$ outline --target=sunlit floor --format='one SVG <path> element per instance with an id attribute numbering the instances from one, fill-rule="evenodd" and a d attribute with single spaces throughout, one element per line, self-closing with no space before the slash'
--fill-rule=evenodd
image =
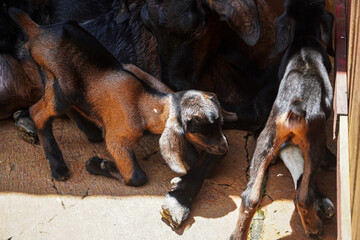
<path id="1" fill-rule="evenodd" d="M 227 239 L 233 230 L 238 216 L 237 208 L 241 201 L 239 196 L 245 188 L 247 181 L 246 170 L 254 148 L 254 138 L 245 132 L 236 130 L 224 131 L 230 143 L 230 150 L 227 156 L 215 171 L 213 177 L 206 180 L 200 193 L 193 205 L 192 213 L 179 230 L 174 231 L 161 220 L 160 210 L 165 194 L 170 190 L 170 180 L 176 176 L 163 162 L 158 151 L 157 137 L 153 136 L 144 137 L 138 147 L 136 153 L 139 162 L 148 177 L 148 182 L 145 186 L 137 188 L 129 187 L 118 181 L 88 174 L 85 169 L 85 163 L 91 156 L 109 157 L 104 143 L 94 144 L 88 142 L 83 134 L 68 119 L 59 119 L 54 122 L 54 134 L 71 172 L 71 178 L 65 183 L 51 180 L 49 168 L 40 146 L 27 144 L 18 138 L 13 124 L 10 120 L 0 121 L 0 239 L 35 239 L 39 240 L 44 239 Z M 294 195 L 292 179 L 288 171 L 280 161 L 269 169 L 266 194 L 260 208 L 264 214 L 259 236 L 253 239 L 307 239 L 292 200 Z M 320 171 L 317 181 L 320 190 L 336 204 L 336 172 Z M 324 224 L 325 239 L 336 239 L 336 215 L 332 219 Z"/>

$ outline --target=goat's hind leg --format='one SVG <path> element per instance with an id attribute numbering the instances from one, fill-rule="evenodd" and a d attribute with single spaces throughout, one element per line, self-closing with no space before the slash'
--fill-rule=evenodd
<path id="1" fill-rule="evenodd" d="M 316 139 L 314 136 L 313 140 L 308 139 L 308 144 L 300 144 L 298 145 L 301 150 L 304 154 L 304 169 L 303 174 L 299 181 L 300 182 L 295 195 L 295 203 L 303 225 L 305 232 L 308 236 L 320 236 L 322 233 L 322 223 L 320 219 L 315 210 L 315 194 L 313 184 L 315 177 L 317 164 L 321 159 L 324 155 L 325 146 L 325 142 L 320 139 Z"/>
<path id="2" fill-rule="evenodd" d="M 328 198 L 318 190 L 316 186 L 314 186 L 314 192 L 315 196 L 314 209 L 319 217 L 324 219 L 328 219 L 332 218 L 335 212 L 335 208 L 334 205 L 329 198 Z"/>
<path id="3" fill-rule="evenodd" d="M 44 151 L 46 157 L 49 163 L 52 177 L 58 180 L 63 181 L 69 179 L 69 170 L 65 163 L 61 152 L 55 139 L 53 135 L 52 128 L 52 117 L 58 115 L 55 110 L 51 106 L 53 104 L 47 104 L 46 99 L 41 99 L 34 105 L 30 109 L 30 114 L 37 128 L 39 139 Z"/>
<path id="4" fill-rule="evenodd" d="M 267 125 L 258 138 L 257 143 L 250 167 L 250 180 L 245 191 L 241 195 L 242 200 L 239 211 L 239 216 L 237 222 L 236 227 L 230 239 L 237 239 L 246 240 L 248 236 L 248 233 L 252 219 L 261 200 L 261 189 L 266 170 L 280 147 L 278 143 L 280 141 L 274 141 L 275 138 L 274 133 L 275 126 L 272 123 L 271 125 Z"/>
<path id="5" fill-rule="evenodd" d="M 93 122 L 89 120 L 76 110 L 72 108 L 71 110 L 67 112 L 67 116 L 68 115 L 70 119 L 74 121 L 79 129 L 86 135 L 88 140 L 91 142 L 99 142 L 103 141 L 103 139 L 102 130 Z"/>
<path id="6" fill-rule="evenodd" d="M 283 161 L 286 166 L 289 170 L 292 176 L 294 183 L 295 189 L 297 189 L 297 185 L 299 180 L 303 173 L 304 167 L 304 158 L 302 153 L 300 149 L 296 146 L 292 144 L 283 147 L 280 151 L 280 157 Z M 324 218 L 329 219 L 334 215 L 335 209 L 333 203 L 324 195 L 318 190 L 314 183 L 312 187 L 314 192 L 315 197 L 314 208 L 317 214 L 320 218 Z"/>

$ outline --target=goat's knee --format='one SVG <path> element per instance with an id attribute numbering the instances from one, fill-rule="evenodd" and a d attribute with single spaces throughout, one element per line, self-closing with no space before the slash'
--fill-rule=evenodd
<path id="1" fill-rule="evenodd" d="M 141 168 L 137 162 L 135 154 L 131 151 L 132 147 L 120 147 L 126 142 L 130 141 L 127 139 L 123 139 L 123 141 L 115 141 L 112 139 L 119 139 L 119 137 L 113 136 L 108 136 L 106 141 L 109 152 L 111 153 L 115 161 L 117 169 L 118 169 L 126 184 L 132 186 L 139 186 L 144 185 L 147 181 L 146 175 Z"/>
<path id="2" fill-rule="evenodd" d="M 251 211 L 252 209 L 256 209 L 261 200 L 261 196 L 260 192 L 251 185 L 247 187 L 247 189 L 241 194 L 242 204 L 243 208 L 244 206 L 244 210 Z"/>

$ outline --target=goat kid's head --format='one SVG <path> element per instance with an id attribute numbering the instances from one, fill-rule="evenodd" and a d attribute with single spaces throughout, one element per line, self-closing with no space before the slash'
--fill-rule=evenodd
<path id="1" fill-rule="evenodd" d="M 245 43 L 252 46 L 258 41 L 260 34 L 260 28 L 256 3 L 252 0 L 234 0 L 230 1 L 216 0 L 170 0 L 166 1 L 160 0 L 146 0 L 141 12 L 141 17 L 145 25 L 156 37 L 162 73 L 162 81 L 177 91 L 190 89 L 193 85 L 189 84 L 185 79 L 192 83 L 196 82 L 206 61 L 211 57 L 218 48 L 221 42 L 221 32 L 223 27 L 219 21 L 225 21 L 229 27 L 237 33 Z"/>
<path id="2" fill-rule="evenodd" d="M 311 31 L 312 35 L 323 41 L 327 47 L 327 51 L 330 56 L 334 56 L 334 53 L 332 39 L 332 29 L 334 18 L 332 14 L 325 9 L 325 0 L 285 0 L 284 4 L 285 10 L 283 14 L 277 18 L 275 23 L 276 33 L 276 39 L 274 48 L 271 54 L 271 57 L 275 56 L 286 49 L 292 40 L 295 28 L 304 33 Z"/>
<path id="3" fill-rule="evenodd" d="M 160 138 L 160 147 L 163 158 L 172 170 L 180 174 L 185 174 L 186 170 L 183 164 L 185 153 L 185 143 L 188 139 L 195 147 L 199 149 L 215 155 L 224 155 L 228 150 L 228 144 L 226 138 L 222 133 L 221 128 L 223 121 L 223 113 L 229 115 L 234 114 L 223 111 L 214 93 L 191 90 L 189 91 L 177 92 L 172 95 L 172 106 L 170 109 L 169 117 L 166 123 L 165 129 Z"/>

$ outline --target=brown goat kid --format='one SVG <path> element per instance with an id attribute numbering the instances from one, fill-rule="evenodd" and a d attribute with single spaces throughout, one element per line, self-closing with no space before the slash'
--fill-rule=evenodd
<path id="1" fill-rule="evenodd" d="M 44 89 L 44 93 L 41 99 L 30 108 L 30 114 L 38 130 L 38 135 L 51 169 L 52 177 L 58 180 L 66 180 L 69 175 L 69 171 L 63 159 L 62 154 L 52 134 L 52 118 L 65 113 L 76 122 L 79 128 L 84 131 L 90 141 L 102 140 L 103 131 L 107 147 L 116 163 L 94 157 L 87 162 L 87 170 L 92 173 L 105 175 L 119 179 L 123 179 L 127 185 L 138 186 L 143 185 L 146 181 L 146 176 L 138 164 L 133 152 L 136 145 L 146 130 L 156 134 L 162 134 L 159 142 L 162 156 L 171 169 L 180 174 L 186 174 L 186 169 L 183 163 L 187 140 L 200 149 L 215 155 L 224 155 L 228 149 L 227 141 L 221 130 L 223 119 L 220 106 L 214 94 L 197 91 L 186 91 L 174 93 L 150 76 L 144 73 L 140 69 L 128 67 L 128 71 L 93 37 L 76 24 L 72 22 L 47 26 L 39 26 L 20 10 L 11 9 L 11 16 L 29 38 L 26 46 L 31 56 L 38 66 Z M 132 74 L 131 69 L 136 69 Z"/>

